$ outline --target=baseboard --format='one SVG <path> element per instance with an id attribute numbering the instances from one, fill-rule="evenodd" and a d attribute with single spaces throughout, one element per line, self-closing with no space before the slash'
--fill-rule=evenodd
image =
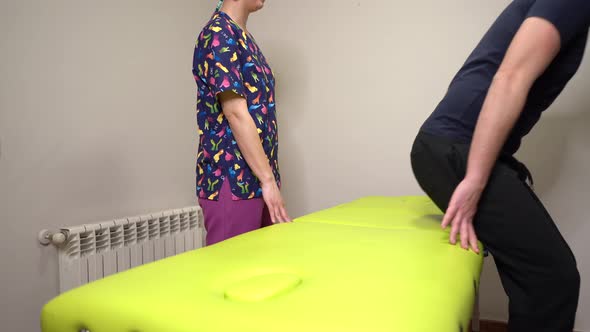
<path id="1" fill-rule="evenodd" d="M 481 320 L 480 323 L 480 332 L 507 332 L 507 324 L 508 323 L 504 322 L 489 320 Z"/>
<path id="2" fill-rule="evenodd" d="M 507 332 L 507 323 L 505 322 L 489 320 L 481 320 L 480 323 L 480 331 L 478 332 Z M 580 331 L 572 331 L 575 332 L 582 332 Z"/>

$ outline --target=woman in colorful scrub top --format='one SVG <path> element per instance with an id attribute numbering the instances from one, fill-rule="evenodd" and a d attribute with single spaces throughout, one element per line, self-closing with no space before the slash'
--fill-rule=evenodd
<path id="1" fill-rule="evenodd" d="M 280 189 L 281 184 L 278 161 L 278 127 L 275 103 L 275 82 L 273 73 L 255 40 L 248 31 L 246 25 L 249 15 L 264 6 L 264 0 L 220 0 L 214 14 L 198 36 L 193 61 L 193 72 L 197 85 L 197 116 L 200 138 L 197 160 L 196 191 L 204 213 L 207 235 L 206 244 L 210 245 L 249 231 L 272 224 L 292 221 L 286 211 Z"/>

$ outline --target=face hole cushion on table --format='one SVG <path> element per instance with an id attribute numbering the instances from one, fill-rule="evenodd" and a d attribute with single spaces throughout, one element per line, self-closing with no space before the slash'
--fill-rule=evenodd
<path id="1" fill-rule="evenodd" d="M 440 211 L 425 197 L 367 197 L 302 217 L 289 224 L 281 224 L 251 232 L 211 246 L 169 258 L 114 275 L 60 295 L 46 305 L 42 313 L 42 332 L 58 332 L 79 331 L 83 328 L 91 332 L 141 331 L 200 332 L 242 331 L 247 332 L 354 331 L 447 332 L 467 331 L 482 265 L 482 256 L 448 243 L 448 233 L 440 229 Z"/>

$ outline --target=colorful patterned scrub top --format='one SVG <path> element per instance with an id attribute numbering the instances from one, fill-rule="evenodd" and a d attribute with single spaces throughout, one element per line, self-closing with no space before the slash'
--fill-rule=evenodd
<path id="1" fill-rule="evenodd" d="M 253 37 L 244 31 L 225 13 L 220 11 L 215 13 L 198 37 L 193 60 L 193 72 L 197 85 L 197 116 L 200 138 L 197 160 L 197 194 L 199 198 L 218 200 L 219 192 L 223 182 L 228 179 L 234 200 L 257 198 L 263 196 L 259 181 L 247 164 L 242 155 L 225 116 L 217 99 L 217 94 L 226 91 L 232 91 L 246 99 L 249 111 L 257 128 L 262 145 L 279 186 L 280 180 L 278 161 L 278 131 L 274 95 L 275 83 L 273 73 Z"/>

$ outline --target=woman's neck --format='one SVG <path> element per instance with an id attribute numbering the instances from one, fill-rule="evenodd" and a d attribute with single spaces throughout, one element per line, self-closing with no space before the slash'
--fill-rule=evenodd
<path id="1" fill-rule="evenodd" d="M 223 5 L 220 10 L 224 12 L 231 17 L 231 19 L 237 23 L 242 29 L 248 33 L 247 27 L 247 23 L 249 12 L 245 9 L 240 7 L 240 3 L 236 3 L 225 1 Z"/>

